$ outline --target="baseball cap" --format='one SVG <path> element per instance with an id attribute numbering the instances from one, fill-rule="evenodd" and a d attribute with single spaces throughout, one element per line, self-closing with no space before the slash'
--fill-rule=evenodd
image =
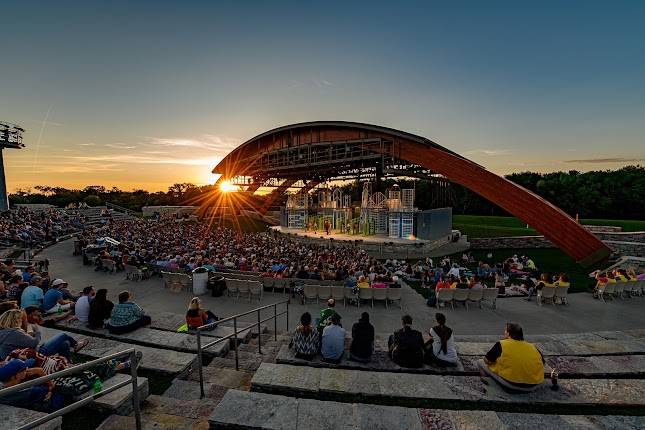
<path id="1" fill-rule="evenodd" d="M 67 281 L 66 283 L 63 279 L 57 278 L 52 282 L 52 286 L 57 286 L 63 284 L 67 285 Z"/>
<path id="2" fill-rule="evenodd" d="M 37 281 L 42 280 L 42 277 L 38 275 L 37 275 L 30 277 L 30 281 Z"/>
<path id="3" fill-rule="evenodd" d="M 0 381 L 5 381 L 20 372 L 26 369 L 35 365 L 35 359 L 29 359 L 25 361 L 18 359 L 13 359 L 6 364 L 0 368 Z"/>

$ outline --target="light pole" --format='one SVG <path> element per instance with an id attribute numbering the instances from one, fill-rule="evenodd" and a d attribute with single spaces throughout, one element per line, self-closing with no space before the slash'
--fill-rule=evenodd
<path id="1" fill-rule="evenodd" d="M 9 209 L 8 194 L 7 194 L 5 174 L 4 168 L 3 151 L 5 148 L 10 149 L 20 149 L 24 147 L 22 140 L 22 134 L 25 130 L 21 127 L 10 123 L 0 121 L 0 211 L 5 211 Z"/>

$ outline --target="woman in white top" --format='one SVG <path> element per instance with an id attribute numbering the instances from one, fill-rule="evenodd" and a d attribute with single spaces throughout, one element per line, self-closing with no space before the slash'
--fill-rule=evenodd
<path id="1" fill-rule="evenodd" d="M 425 345 L 425 353 L 424 360 L 426 364 L 442 367 L 455 367 L 458 363 L 458 356 L 455 346 L 454 337 L 450 328 L 445 325 L 446 321 L 445 315 L 441 313 L 436 313 L 435 318 L 437 325 L 432 328 L 429 333 L 431 339 Z"/>

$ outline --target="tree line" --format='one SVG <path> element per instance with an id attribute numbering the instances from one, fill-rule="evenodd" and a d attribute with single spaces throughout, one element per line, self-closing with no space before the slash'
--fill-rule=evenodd
<path id="1" fill-rule="evenodd" d="M 546 173 L 526 172 L 509 174 L 506 178 L 528 189 L 556 205 L 572 216 L 578 215 L 582 218 L 645 219 L 645 206 L 642 201 L 645 194 L 645 166 L 628 166 L 615 170 L 593 171 L 583 173 L 578 171 Z M 167 191 L 151 192 L 141 189 L 130 191 L 93 185 L 80 189 L 69 189 L 61 187 L 37 186 L 32 189 L 19 190 L 9 196 L 11 204 L 24 203 L 45 203 L 60 207 L 75 203 L 84 202 L 93 207 L 108 202 L 139 212 L 143 206 L 198 204 L 216 190 L 213 185 L 199 186 L 188 183 L 177 183 L 170 186 Z M 475 193 L 457 184 L 451 184 L 448 200 L 440 203 L 452 206 L 455 214 L 488 215 L 508 215 L 505 211 Z M 396 183 L 402 188 L 416 188 L 415 205 L 423 210 L 437 205 L 437 189 L 429 180 L 400 180 L 384 179 L 374 190 L 384 192 Z M 362 184 L 357 181 L 343 186 L 344 192 L 351 193 L 353 202 L 361 202 Z"/>

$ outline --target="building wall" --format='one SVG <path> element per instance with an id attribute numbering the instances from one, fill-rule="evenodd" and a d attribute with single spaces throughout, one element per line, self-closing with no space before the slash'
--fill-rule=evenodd
<path id="1" fill-rule="evenodd" d="M 452 208 L 449 207 L 445 208 L 441 208 L 426 210 L 419 213 L 416 222 L 416 238 L 424 240 L 437 240 L 443 237 L 450 236 L 452 233 Z"/>

